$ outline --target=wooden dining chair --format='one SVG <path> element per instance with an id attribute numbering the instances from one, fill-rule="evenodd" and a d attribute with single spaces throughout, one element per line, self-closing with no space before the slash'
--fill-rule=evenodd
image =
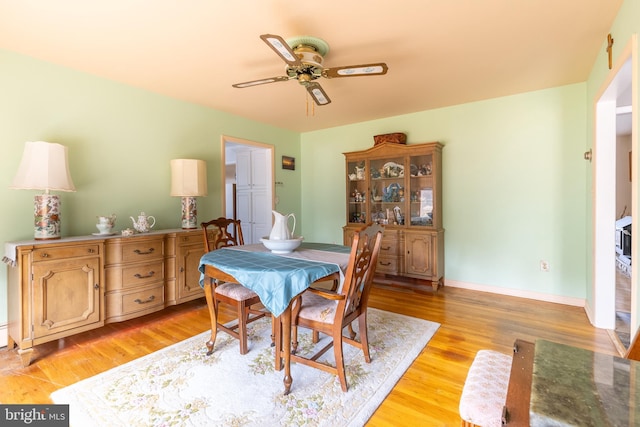
<path id="1" fill-rule="evenodd" d="M 347 386 L 343 356 L 343 342 L 362 349 L 366 363 L 370 363 L 370 358 L 367 334 L 367 314 L 368 298 L 372 284 L 383 232 L 382 226 L 369 224 L 354 234 L 347 270 L 342 288 L 334 291 L 324 289 L 310 288 L 301 295 L 292 308 L 292 350 L 291 361 L 314 367 L 338 376 L 342 390 L 346 392 Z M 332 339 L 328 344 L 311 356 L 304 357 L 296 353 L 297 347 L 298 326 L 313 330 L 313 342 L 317 342 L 319 333 L 329 335 Z M 334 350 L 335 366 L 316 360 L 333 346 Z M 356 341 L 356 335 L 351 327 L 352 322 L 358 321 L 360 340 Z M 348 326 L 349 336 L 343 335 L 343 331 Z"/>
<path id="2" fill-rule="evenodd" d="M 210 355 L 213 351 L 217 330 L 222 330 L 240 341 L 240 354 L 246 354 L 248 350 L 247 341 L 247 325 L 269 314 L 266 310 L 255 309 L 251 306 L 260 303 L 260 298 L 256 293 L 238 283 L 228 282 L 221 282 L 207 275 L 205 266 L 205 273 L 204 289 L 210 313 L 212 332 L 211 339 L 206 343 L 208 350 L 207 355 Z M 209 252 L 220 248 L 244 244 L 240 221 L 221 217 L 201 224 L 204 236 L 205 252 Z M 233 325 L 226 325 L 218 322 L 218 306 L 220 302 L 233 306 L 237 312 L 237 323 Z"/>

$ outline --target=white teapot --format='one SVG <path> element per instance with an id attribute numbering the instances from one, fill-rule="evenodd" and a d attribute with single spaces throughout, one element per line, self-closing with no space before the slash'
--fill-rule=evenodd
<path id="1" fill-rule="evenodd" d="M 283 215 L 279 213 L 274 210 L 273 213 L 275 220 L 274 224 L 271 231 L 269 238 L 271 240 L 289 240 L 293 238 L 295 227 L 295 217 L 293 213 L 287 215 Z M 293 226 L 291 230 L 288 227 L 288 220 L 290 217 L 293 218 Z"/>
<path id="2" fill-rule="evenodd" d="M 98 222 L 96 226 L 100 232 L 100 234 L 107 234 L 111 233 L 112 229 L 115 224 L 116 214 L 112 214 L 111 216 L 97 216 Z"/>
<path id="3" fill-rule="evenodd" d="M 133 226 L 135 230 L 141 233 L 148 232 L 155 224 L 155 218 L 152 216 L 148 216 L 142 211 L 139 216 L 137 221 L 132 217 L 130 217 L 133 223 Z"/>

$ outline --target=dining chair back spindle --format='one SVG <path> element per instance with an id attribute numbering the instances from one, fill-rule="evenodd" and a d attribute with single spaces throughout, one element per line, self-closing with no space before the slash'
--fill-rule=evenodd
<path id="1" fill-rule="evenodd" d="M 260 303 L 260 298 L 256 293 L 241 285 L 230 281 L 220 281 L 208 276 L 205 268 L 204 290 L 210 312 L 212 333 L 210 339 L 206 344 L 208 350 L 207 355 L 212 354 L 218 329 L 223 331 L 239 340 L 241 354 L 246 354 L 248 350 L 247 329 L 248 324 L 269 314 L 267 311 L 251 307 Z M 240 245 L 244 244 L 240 220 L 221 217 L 201 224 L 203 232 L 205 251 L 208 252 L 225 247 Z M 237 324 L 223 324 L 218 321 L 218 307 L 220 302 L 233 306 L 237 313 Z"/>
<path id="2" fill-rule="evenodd" d="M 291 361 L 314 367 L 338 376 L 342 390 L 346 392 L 348 388 L 345 373 L 343 354 L 343 342 L 361 349 L 366 362 L 370 363 L 370 357 L 367 333 L 367 310 L 369 294 L 372 284 L 383 232 L 382 226 L 375 224 L 369 224 L 356 232 L 353 237 L 349 261 L 342 287 L 334 291 L 310 287 L 294 303 L 292 314 L 292 350 Z M 313 342 L 318 342 L 319 332 L 331 336 L 330 342 L 311 356 L 302 356 L 297 353 L 297 345 L 298 327 L 302 327 L 313 331 Z M 332 347 L 334 348 L 335 367 L 317 359 Z M 351 327 L 352 323 L 357 320 L 361 340 L 356 341 L 356 335 Z M 349 336 L 343 335 L 343 330 L 348 327 Z"/>

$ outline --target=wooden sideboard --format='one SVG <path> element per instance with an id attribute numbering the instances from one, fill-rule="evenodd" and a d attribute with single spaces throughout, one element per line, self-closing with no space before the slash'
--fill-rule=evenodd
<path id="1" fill-rule="evenodd" d="M 175 229 L 154 231 L 126 237 L 118 236 L 80 236 L 54 240 L 11 242 L 16 251 L 15 266 L 8 267 L 8 348 L 17 347 L 24 366 L 30 365 L 34 346 L 40 344 L 100 327 L 108 323 L 123 321 L 161 310 L 170 305 L 178 304 L 204 296 L 199 284 L 198 262 L 204 251 L 201 229 L 187 230 Z"/>

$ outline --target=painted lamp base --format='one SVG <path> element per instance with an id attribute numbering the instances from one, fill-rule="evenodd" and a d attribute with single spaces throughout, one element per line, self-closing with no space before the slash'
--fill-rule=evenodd
<path id="1" fill-rule="evenodd" d="M 35 229 L 34 236 L 36 240 L 60 239 L 61 235 L 60 202 L 58 195 L 44 194 L 41 195 L 36 195 L 34 199 L 34 221 Z"/>
<path id="2" fill-rule="evenodd" d="M 182 229 L 194 229 L 198 227 L 197 220 L 197 212 L 196 197 L 182 197 Z"/>

